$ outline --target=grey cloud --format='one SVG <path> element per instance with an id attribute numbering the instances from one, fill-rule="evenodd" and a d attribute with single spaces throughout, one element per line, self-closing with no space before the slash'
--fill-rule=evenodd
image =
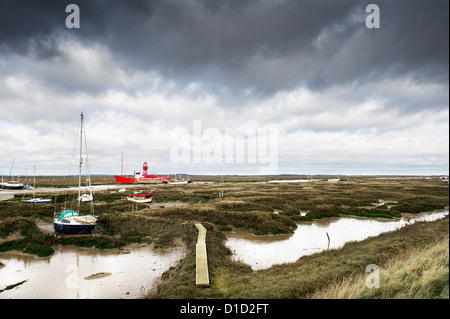
<path id="1" fill-rule="evenodd" d="M 61 1 L 21 1 L 5 0 L 0 3 L 0 52 L 26 54 L 34 55 L 41 58 L 46 58 L 50 56 L 59 54 L 55 48 L 55 44 L 51 36 L 56 31 L 65 28 L 64 20 L 65 12 L 65 3 Z"/>
<path id="2" fill-rule="evenodd" d="M 67 38 L 75 38 L 87 45 L 98 44 L 106 46 L 125 70 L 155 71 L 181 85 L 199 81 L 215 93 L 242 97 L 245 90 L 252 92 L 251 97 L 265 96 L 281 90 L 289 90 L 301 85 L 315 90 L 354 81 L 365 83 L 389 77 L 410 77 L 417 81 L 448 82 L 448 2 L 436 0 L 428 1 L 377 1 L 381 11 L 381 28 L 376 30 L 365 28 L 365 6 L 372 1 L 293 1 L 225 0 L 219 1 L 203 0 L 181 1 L 91 1 L 81 0 L 76 2 L 81 9 L 81 29 L 65 29 L 65 3 L 57 1 L 2 1 L 0 15 L 0 52 L 16 52 L 22 54 L 30 54 L 39 59 L 65 54 L 59 50 L 57 43 Z"/>

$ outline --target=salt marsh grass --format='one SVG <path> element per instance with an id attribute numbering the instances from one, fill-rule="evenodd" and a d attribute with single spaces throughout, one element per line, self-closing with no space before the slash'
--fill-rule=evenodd
<path id="1" fill-rule="evenodd" d="M 405 251 L 388 261 L 380 271 L 380 279 L 379 288 L 371 288 L 366 285 L 368 274 L 362 272 L 335 282 L 307 297 L 318 299 L 352 299 L 356 298 L 405 299 L 414 299 L 449 298 L 449 239 L 448 234 L 423 247 L 415 247 Z"/>

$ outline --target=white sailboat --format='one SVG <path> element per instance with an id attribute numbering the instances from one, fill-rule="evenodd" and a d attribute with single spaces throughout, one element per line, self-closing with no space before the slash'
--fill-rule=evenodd
<path id="1" fill-rule="evenodd" d="M 170 180 L 170 183 L 168 184 L 175 185 L 183 185 L 188 184 L 188 181 L 184 179 L 178 179 L 176 175 L 175 174 L 175 178 L 174 180 Z"/>
<path id="2" fill-rule="evenodd" d="M 57 234 L 66 235 L 78 235 L 91 234 L 94 229 L 96 225 L 97 217 L 93 215 L 86 215 L 80 215 L 80 208 L 82 200 L 78 200 L 78 211 L 70 210 L 64 210 L 59 216 L 55 216 L 54 221 L 54 230 Z M 80 141 L 80 150 L 79 173 L 78 198 L 81 198 L 81 178 L 83 159 L 82 155 L 83 151 L 83 139 L 84 117 L 82 112 L 81 114 L 81 121 L 80 128 L 81 126 Z M 94 206 L 93 201 L 91 201 L 92 205 L 91 206 L 92 214 L 93 214 L 94 210 Z M 89 188 L 91 191 L 90 184 L 90 177 L 89 180 Z M 92 192 L 88 195 L 92 196 Z"/>
<path id="3" fill-rule="evenodd" d="M 12 175 L 12 180 L 11 180 L 4 182 L 3 181 L 3 175 L 2 177 L 2 181 L 1 188 L 4 189 L 22 189 L 26 186 L 24 184 L 19 182 L 20 181 L 14 181 L 14 175 Z M 11 168 L 10 176 L 13 171 L 14 163 L 15 159 L 13 159 L 13 162 Z"/>
<path id="4" fill-rule="evenodd" d="M 89 202 L 93 200 L 93 195 L 89 194 L 82 194 L 81 196 L 77 198 L 77 201 L 82 202 Z"/>
<path id="5" fill-rule="evenodd" d="M 188 181 L 186 180 L 174 180 L 170 181 L 170 184 L 173 185 L 184 185 L 188 184 Z"/>
<path id="6" fill-rule="evenodd" d="M 79 190 L 79 195 L 77 199 L 77 201 L 82 202 L 89 202 L 93 201 L 92 187 L 91 186 L 90 182 L 90 178 L 88 178 L 87 183 L 88 188 L 89 192 L 90 193 L 85 193 L 81 195 Z M 87 174 L 89 174 L 88 171 Z"/>
<path id="7" fill-rule="evenodd" d="M 153 199 L 153 195 L 155 194 L 134 194 L 134 196 L 132 197 L 127 197 L 128 200 L 133 202 L 140 203 L 151 203 Z"/>

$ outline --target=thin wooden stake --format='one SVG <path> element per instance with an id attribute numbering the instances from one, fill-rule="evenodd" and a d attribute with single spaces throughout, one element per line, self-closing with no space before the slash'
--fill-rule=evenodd
<path id="1" fill-rule="evenodd" d="M 328 245 L 327 249 L 329 249 L 330 243 L 330 238 L 328 232 L 326 232 L 328 240 Z"/>

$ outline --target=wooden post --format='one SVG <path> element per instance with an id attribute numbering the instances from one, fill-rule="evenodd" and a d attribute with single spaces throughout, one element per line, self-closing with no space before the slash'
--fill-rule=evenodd
<path id="1" fill-rule="evenodd" d="M 330 243 L 330 238 L 328 232 L 326 232 L 328 240 L 328 245 L 327 249 L 329 249 Z"/>

